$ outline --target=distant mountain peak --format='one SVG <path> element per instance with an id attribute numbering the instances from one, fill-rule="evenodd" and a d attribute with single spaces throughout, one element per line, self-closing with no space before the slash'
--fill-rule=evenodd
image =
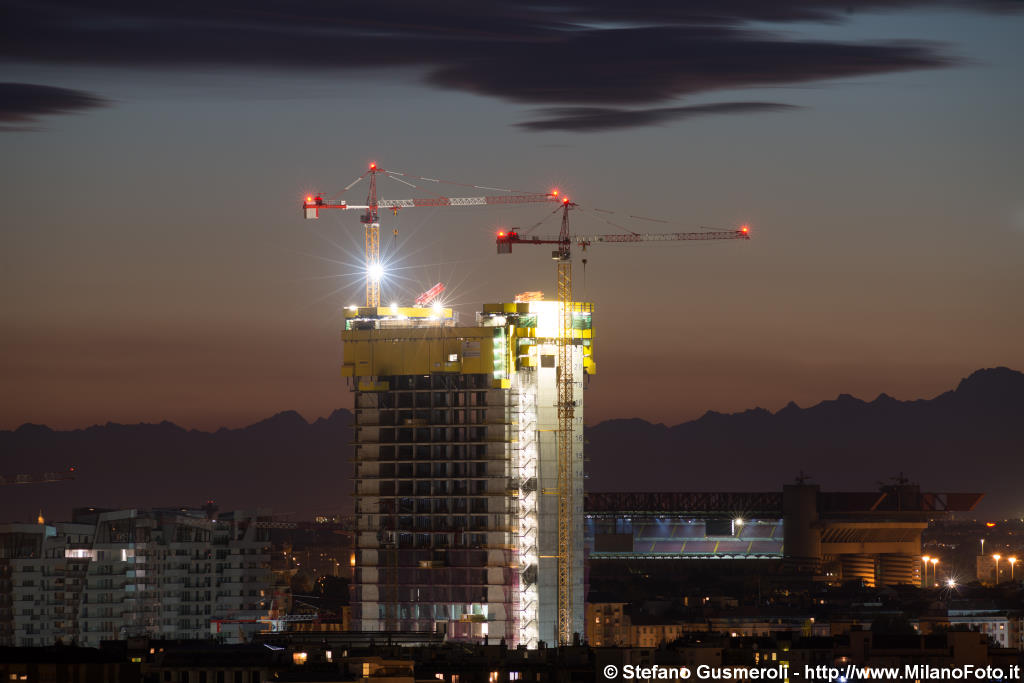
<path id="1" fill-rule="evenodd" d="M 45 434 L 53 431 L 49 426 L 32 423 L 24 423 L 15 430 L 15 433 L 24 436 L 32 434 Z"/>
<path id="2" fill-rule="evenodd" d="M 278 428 L 282 428 L 306 426 L 309 424 L 297 411 L 290 410 L 280 412 L 246 427 L 244 429 L 248 430 L 253 429 L 260 429 L 269 427 Z"/>
<path id="3" fill-rule="evenodd" d="M 1024 374 L 1004 366 L 977 370 L 961 380 L 955 390 L 956 394 L 969 393 L 991 393 L 1002 394 L 1010 392 L 1018 392 L 1024 389 Z"/>
<path id="4" fill-rule="evenodd" d="M 777 411 L 776 415 L 790 414 L 797 413 L 802 411 L 802 409 L 796 402 L 791 400 L 781 409 Z"/>

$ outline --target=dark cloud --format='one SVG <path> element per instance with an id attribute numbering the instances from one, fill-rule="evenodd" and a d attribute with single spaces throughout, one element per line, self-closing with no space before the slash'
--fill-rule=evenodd
<path id="1" fill-rule="evenodd" d="M 651 125 L 703 115 L 735 113 L 748 113 L 797 109 L 793 105 L 765 102 L 733 102 L 636 110 L 594 107 L 561 107 L 545 108 L 538 111 L 546 117 L 514 124 L 530 131 L 558 131 L 589 132 Z"/>
<path id="2" fill-rule="evenodd" d="M 719 89 L 784 84 L 947 66 L 957 61 L 939 46 L 909 42 L 882 44 L 800 40 L 783 34 L 745 29 L 748 22 L 840 21 L 855 7 L 859 11 L 899 10 L 918 7 L 952 7 L 982 11 L 1007 11 L 1021 4 L 1012 0 L 829 0 L 740 0 L 724 3 L 719 0 L 575 1 L 546 5 L 518 0 L 423 2 L 416 0 L 352 4 L 318 0 L 298 4 L 272 0 L 185 0 L 171 4 L 109 1 L 40 0 L 8 3 L 0 12 L 0 59 L 58 64 L 86 64 L 136 68 L 238 67 L 332 72 L 379 67 L 416 67 L 429 84 L 524 103 L 555 105 L 629 106 L 671 101 L 681 96 Z"/>
<path id="3" fill-rule="evenodd" d="M 82 91 L 34 84 L 18 83 L 0 83 L 0 131 L 9 132 L 36 131 L 40 129 L 33 125 L 43 115 L 74 113 L 107 105 L 106 100 Z"/>
<path id="4" fill-rule="evenodd" d="M 928 44 L 855 44 L 814 41 L 793 41 L 760 33 L 731 28 L 664 27 L 652 28 L 585 30 L 571 32 L 558 41 L 528 47 L 514 61 L 501 53 L 491 53 L 436 68 L 428 78 L 434 84 L 527 103 L 624 104 L 666 102 L 681 96 L 721 89 L 764 86 L 946 66 L 955 61 Z"/>

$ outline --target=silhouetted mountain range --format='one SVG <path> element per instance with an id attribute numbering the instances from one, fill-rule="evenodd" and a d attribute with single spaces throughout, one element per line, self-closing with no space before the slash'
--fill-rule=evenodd
<path id="1" fill-rule="evenodd" d="M 775 413 L 758 408 L 735 414 L 707 413 L 699 419 L 670 427 L 637 419 L 608 420 L 587 429 L 588 490 L 656 491 L 713 490 L 776 490 L 802 471 L 828 490 L 873 489 L 902 471 L 927 490 L 986 492 L 979 510 L 985 515 L 1024 515 L 1024 374 L 1004 367 L 976 371 L 953 390 L 927 400 L 900 401 L 883 394 L 868 403 L 846 394 L 804 409 L 792 403 Z M 0 434 L 0 473 L 58 471 L 77 464 L 78 479 L 56 483 L 0 487 L 0 521 L 34 519 L 40 507 L 49 519 L 66 519 L 72 506 L 139 506 L 198 505 L 212 498 L 224 509 L 261 506 L 302 519 L 316 512 L 350 511 L 352 413 L 341 409 L 309 424 L 295 411 L 283 412 L 244 428 L 206 432 L 184 429 L 172 423 L 125 425 L 111 423 L 65 432 L 30 424 Z"/>
<path id="2" fill-rule="evenodd" d="M 846 394 L 804 409 L 792 403 L 773 414 L 760 408 L 733 414 L 707 413 L 699 419 L 671 427 L 636 419 L 605 421 L 588 430 L 588 490 L 656 491 L 715 490 L 776 490 L 803 471 L 827 490 L 876 490 L 878 482 L 888 480 L 902 472 L 926 490 L 980 492 L 987 494 L 977 509 L 986 514 L 1024 516 L 1024 374 L 1003 367 L 976 371 L 951 390 L 929 400 L 899 401 L 883 393 L 869 403 Z"/>

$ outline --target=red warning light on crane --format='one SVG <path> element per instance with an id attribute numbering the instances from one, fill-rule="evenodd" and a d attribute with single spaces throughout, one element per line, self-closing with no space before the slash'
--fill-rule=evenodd
<path id="1" fill-rule="evenodd" d="M 557 197 L 559 194 L 559 190 L 557 189 L 553 189 L 551 195 Z"/>
<path id="2" fill-rule="evenodd" d="M 377 165 L 376 164 L 375 162 L 371 162 L 369 167 L 371 171 L 372 170 L 375 170 Z"/>
<path id="3" fill-rule="evenodd" d="M 504 237 L 506 233 L 504 232 L 506 231 L 500 230 L 502 231 L 498 231 L 497 236 L 500 237 Z"/>
<path id="4" fill-rule="evenodd" d="M 312 202 L 312 196 L 307 196 L 306 199 L 307 202 Z"/>
<path id="5" fill-rule="evenodd" d="M 746 225 L 744 225 L 740 227 L 740 231 L 744 234 L 748 234 L 749 232 L 749 227 Z"/>

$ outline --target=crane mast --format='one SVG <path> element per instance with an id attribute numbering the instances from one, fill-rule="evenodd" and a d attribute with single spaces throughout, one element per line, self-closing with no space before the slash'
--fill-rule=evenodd
<path id="1" fill-rule="evenodd" d="M 366 305 L 371 308 L 380 306 L 380 283 L 382 275 L 382 267 L 380 262 L 379 223 L 376 183 L 377 168 L 375 164 L 371 164 L 369 171 L 369 186 L 366 211 L 360 218 L 365 230 L 366 286 Z"/>
<path id="2" fill-rule="evenodd" d="M 573 431 L 575 415 L 573 360 L 574 341 L 571 248 L 574 243 L 584 249 L 594 243 L 635 243 L 639 242 L 750 239 L 747 225 L 735 230 L 643 234 L 637 233 L 597 235 L 571 235 L 569 231 L 569 212 L 578 205 L 563 197 L 561 228 L 558 237 L 522 236 L 515 230 L 497 232 L 497 250 L 499 254 L 510 253 L 513 244 L 556 244 L 552 257 L 556 262 L 559 311 L 558 365 L 557 371 L 558 419 L 557 458 L 558 533 L 557 546 L 557 615 L 555 639 L 561 645 L 571 645 L 573 637 L 573 590 L 572 553 L 576 530 L 573 523 L 575 500 L 573 473 Z"/>
<path id="3" fill-rule="evenodd" d="M 558 401 L 557 410 L 559 429 L 557 441 L 558 454 L 557 467 L 558 522 L 557 579 L 557 641 L 565 646 L 571 643 L 573 630 L 573 592 L 572 557 L 574 497 L 573 484 L 573 429 L 575 414 L 573 363 L 572 272 L 571 249 L 569 239 L 569 211 L 576 205 L 565 198 L 562 208 L 562 220 L 557 251 L 552 254 L 557 264 L 557 284 L 559 304 L 560 330 L 558 341 L 558 363 L 557 374 Z"/>

